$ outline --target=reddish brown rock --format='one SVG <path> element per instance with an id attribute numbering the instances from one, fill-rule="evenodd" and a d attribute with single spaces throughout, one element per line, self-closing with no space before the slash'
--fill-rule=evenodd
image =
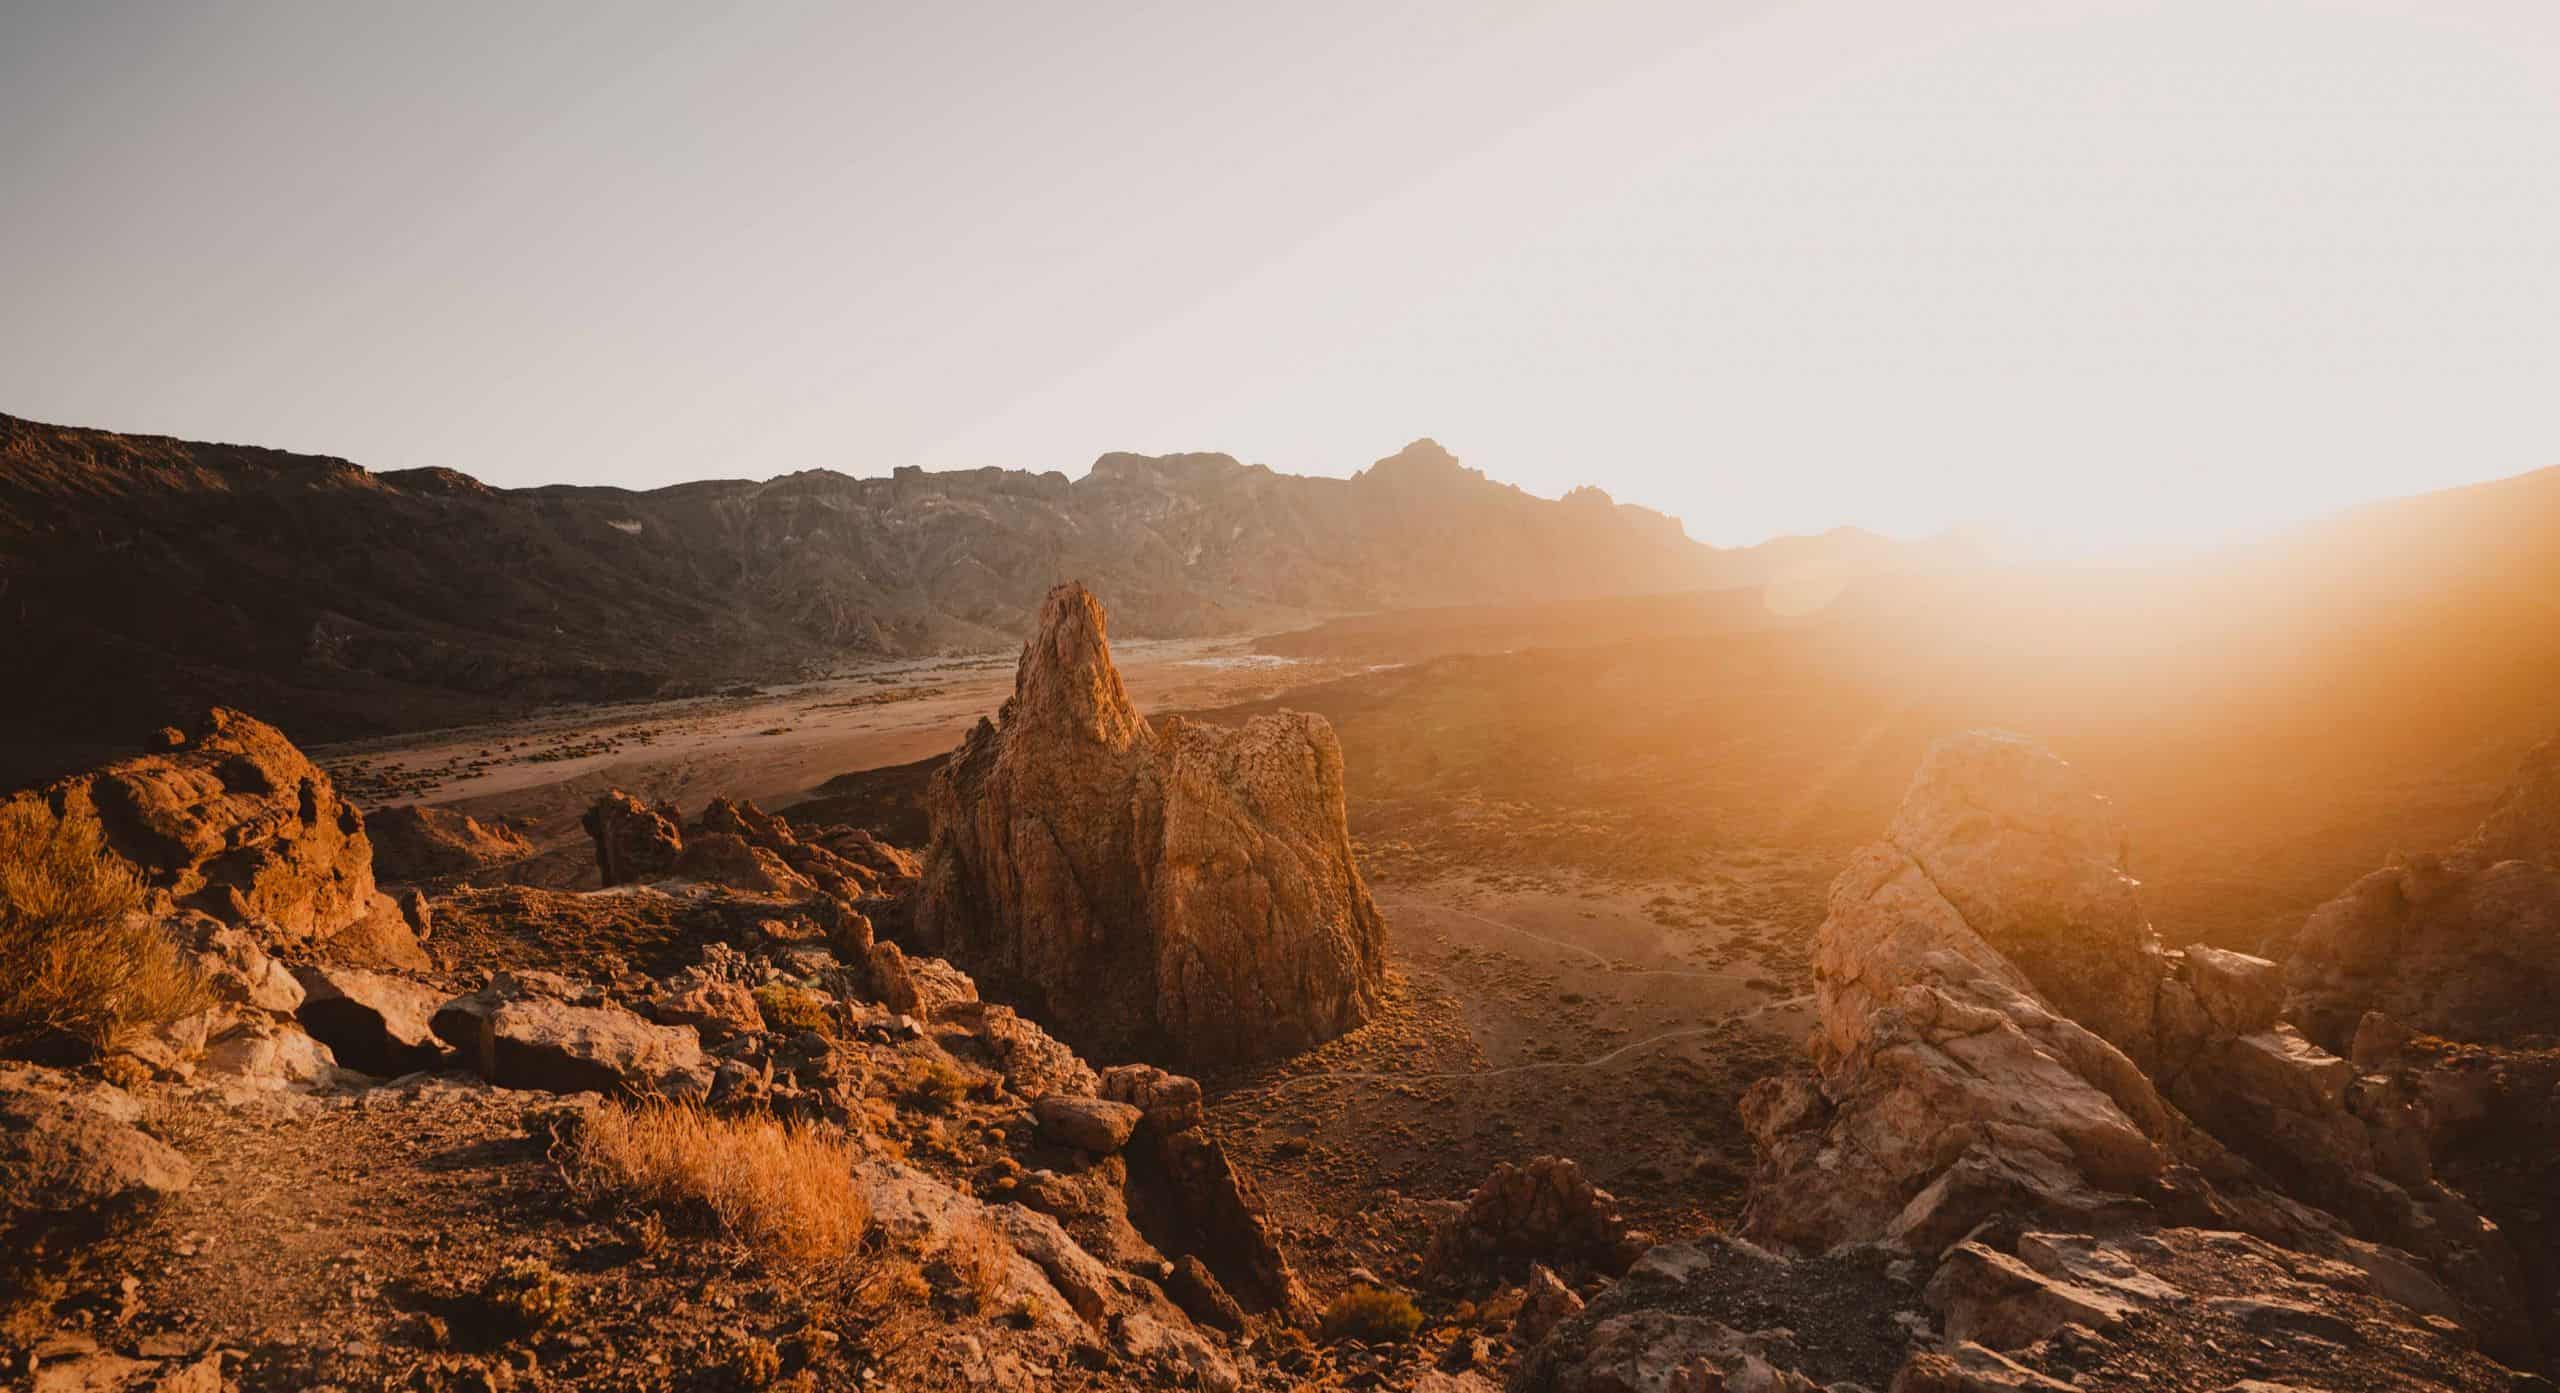
<path id="1" fill-rule="evenodd" d="M 536 850 L 524 836 L 503 825 L 482 823 L 477 819 L 451 810 L 414 805 L 401 805 L 377 810 L 366 818 L 377 878 L 389 884 L 403 884 L 463 874 L 528 858 Z"/>
<path id="2" fill-rule="evenodd" d="M 927 800 L 933 830 L 915 919 L 921 940 L 1016 998 L 1082 1051 L 1105 1056 L 1167 1055 L 1199 1065 L 1234 1065 L 1295 1052 L 1351 1029 L 1375 1010 L 1382 984 L 1383 927 L 1353 859 L 1344 815 L 1342 754 L 1329 726 L 1318 717 L 1283 712 L 1229 731 L 1171 718 L 1151 725 L 1133 707 L 1109 658 L 1102 607 L 1078 584 L 1052 591 L 998 723 L 982 722 L 932 781 Z"/>
<path id="3" fill-rule="evenodd" d="M 614 788 L 598 801 L 582 818 L 583 827 L 594 841 L 601 884 L 608 886 L 659 879 L 672 874 L 684 846 L 678 817 L 672 805 L 649 806 L 622 790 Z"/>
<path id="4" fill-rule="evenodd" d="M 1436 1228 L 1423 1257 L 1424 1275 L 1442 1280 L 1465 1280 L 1533 1262 L 1593 1268 L 1611 1275 L 1622 1273 L 1650 1242 L 1641 1232 L 1631 1234 L 1610 1193 L 1593 1185 L 1569 1158 L 1540 1155 L 1524 1165 L 1499 1164 L 1463 1205 Z"/>
<path id="5" fill-rule="evenodd" d="M 253 928 L 278 946 L 325 940 L 383 910 L 398 913 L 375 887 L 370 843 L 361 815 L 338 795 L 330 779 L 275 728 L 228 708 L 215 708 L 173 747 L 162 736 L 159 749 L 17 795 L 57 817 L 94 820 L 110 849 L 135 867 L 163 905 L 203 911 L 227 923 Z"/>

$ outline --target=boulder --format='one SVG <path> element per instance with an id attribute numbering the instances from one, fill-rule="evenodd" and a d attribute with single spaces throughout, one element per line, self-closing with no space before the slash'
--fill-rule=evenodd
<path id="1" fill-rule="evenodd" d="M 265 1017 L 253 1017 L 236 1022 L 206 1044 L 200 1066 L 200 1072 L 257 1088 L 307 1090 L 326 1087 L 338 1081 L 338 1065 L 331 1048 L 300 1029 Z"/>
<path id="2" fill-rule="evenodd" d="M 339 796 L 328 776 L 275 728 L 229 708 L 214 708 L 195 727 L 152 751 L 12 796 L 51 817 L 93 821 L 110 851 L 134 866 L 162 910 L 191 909 L 254 932 L 270 945 L 285 946 L 327 939 L 389 904 L 375 887 L 371 847 L 361 815 Z"/>
<path id="3" fill-rule="evenodd" d="M 1034 1102 L 1033 1113 L 1044 1137 L 1101 1157 L 1116 1154 L 1125 1146 L 1143 1114 L 1135 1106 L 1088 1096 L 1048 1095 Z"/>
<path id="4" fill-rule="evenodd" d="M 188 1188 L 193 1169 L 182 1155 L 140 1130 L 141 1105 L 122 1089 L 31 1066 L 0 1065 L 0 1235 L 14 1245 L 60 1223 L 87 1224 L 117 1217 Z"/>
<path id="5" fill-rule="evenodd" d="M 601 882 L 605 887 L 659 879 L 672 875 L 683 848 L 679 817 L 672 805 L 650 806 L 619 788 L 610 790 L 583 815 L 582 825 L 594 842 Z"/>
<path id="6" fill-rule="evenodd" d="M 1570 1158 L 1541 1155 L 1522 1165 L 1501 1162 L 1460 1208 L 1437 1225 L 1422 1260 L 1425 1277 L 1462 1282 L 1528 1262 L 1585 1266 L 1613 1275 L 1623 1272 L 1651 1241 L 1639 1233 L 1631 1234 L 1610 1193 L 1593 1185 Z"/>
<path id="7" fill-rule="evenodd" d="M 1535 1264 L 1524 1286 L 1514 1329 L 1519 1343 L 1526 1345 L 1542 1340 L 1556 1328 L 1585 1309 L 1585 1302 L 1544 1264 Z"/>
<path id="8" fill-rule="evenodd" d="M 2146 1070 L 2151 1067 L 2153 982 L 2163 975 L 2160 948 L 2139 903 L 2134 879 L 2124 870 L 2127 838 L 2109 802 L 2089 788 L 2075 769 L 2026 738 L 1997 732 L 1977 732 L 1937 743 L 1916 773 L 1888 832 L 1887 842 L 1911 861 L 1975 934 L 2033 983 L 2054 1010 L 2107 1040 Z"/>
<path id="9" fill-rule="evenodd" d="M 496 1085 L 560 1093 L 595 1092 L 638 1096 L 703 1097 L 709 1090 L 713 1071 L 692 1028 L 656 1025 L 616 1006 L 571 1004 L 537 974 L 500 974 L 491 986 L 445 1003 L 431 1018 L 433 1032 L 457 1050 L 464 1065 Z"/>
<path id="10" fill-rule="evenodd" d="M 168 931 L 182 946 L 192 950 L 196 964 L 215 1000 L 231 1008 L 280 1014 L 292 1014 L 303 1003 L 305 991 L 293 972 L 265 951 L 251 932 L 197 911 L 182 911 L 166 923 Z"/>
<path id="11" fill-rule="evenodd" d="M 1944 1253 L 1923 1295 L 1927 1304 L 1944 1318 L 1945 1338 L 1956 1343 L 1976 1342 L 1995 1350 L 2013 1350 L 2033 1344 L 2072 1323 L 2103 1333 L 2119 1328 L 2138 1303 L 2126 1297 L 2047 1275 L 2018 1258 L 1970 1240 L 1956 1244 Z"/>
<path id="12" fill-rule="evenodd" d="M 376 810 L 367 817 L 377 878 L 387 883 L 406 884 L 463 875 L 531 857 L 536 849 L 523 835 L 501 824 L 485 824 L 468 815 L 446 809 L 410 804 Z"/>
<path id="13" fill-rule="evenodd" d="M 1233 1334 L 1241 1333 L 1245 1327 L 1246 1314 L 1206 1265 L 1195 1255 L 1185 1255 L 1175 1265 L 1164 1286 L 1168 1297 L 1196 1322 Z"/>
<path id="14" fill-rule="evenodd" d="M 448 1050 L 432 1029 L 432 1017 L 449 995 L 443 990 L 395 976 L 337 965 L 313 964 L 296 970 L 304 997 L 297 1016 L 305 1031 L 328 1047 L 343 1066 L 383 1078 L 439 1067 L 448 1057 Z"/>
<path id="15" fill-rule="evenodd" d="M 1164 1136 L 1203 1125 L 1206 1119 L 1200 1084 L 1194 1079 L 1144 1064 L 1111 1066 L 1100 1072 L 1099 1096 L 1138 1107 L 1142 1114 L 1142 1125 Z"/>
<path id="16" fill-rule="evenodd" d="M 1375 1010 L 1383 986 L 1383 927 L 1353 860 L 1345 818 L 1341 748 L 1324 720 L 1296 712 L 1260 717 L 1233 731 L 1170 718 L 1150 724 L 1136 712 L 1109 657 L 1102 607 L 1077 583 L 1052 590 L 1017 669 L 1015 692 L 997 723 L 982 721 L 932 780 L 926 797 L 932 832 L 914 919 L 922 942 L 996 984 L 1087 1055 L 1166 1055 L 1200 1064 L 1243 1064 L 1298 1051 L 1348 1030 Z"/>
<path id="17" fill-rule="evenodd" d="M 650 1018 L 662 1025 L 694 1028 L 702 1042 L 715 1045 L 741 1036 L 762 1032 L 766 1027 L 752 991 L 738 981 L 697 965 L 666 981 L 642 1004 Z"/>

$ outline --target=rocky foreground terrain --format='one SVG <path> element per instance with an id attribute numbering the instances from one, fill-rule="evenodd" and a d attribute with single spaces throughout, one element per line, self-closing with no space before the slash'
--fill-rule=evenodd
<path id="1" fill-rule="evenodd" d="M 218 703 L 254 711 L 312 741 L 466 724 L 569 701 L 629 700 L 789 679 L 856 657 L 1008 650 L 1025 636 L 1050 585 L 1082 575 L 1112 594 L 1125 634 L 1180 637 L 1282 627 L 1312 614 L 1533 597 L 1608 595 L 1758 583 L 1773 569 L 1874 538 L 1811 539 L 1724 552 L 1688 540 L 1677 521 L 1584 490 L 1548 501 L 1487 479 L 1425 439 L 1346 479 L 1292 476 L 1216 454 L 1105 455 L 1082 477 L 995 469 L 860 477 L 814 468 L 759 482 L 715 479 L 644 492 L 590 486 L 495 490 L 451 468 L 372 472 L 342 459 L 0 419 L 0 620 L 23 678 L 0 694 L 0 757 L 30 772 Z"/>
<path id="2" fill-rule="evenodd" d="M 1195 732 L 1128 712 L 1090 596 L 1061 591 L 1018 670 L 1016 704 L 943 767 L 921 856 L 858 827 L 717 798 L 696 813 L 615 793 L 586 818 L 598 889 L 543 889 L 542 857 L 509 826 L 432 808 L 362 815 L 274 729 L 227 710 L 2 806 L 10 953 L 33 967 L 0 993 L 0 1166 L 9 1376 L 36 1388 L 1338 1388 L 1464 1390 L 2522 1389 L 2543 1387 L 2560 1326 L 2551 1237 L 2560 1017 L 2551 1003 L 2560 907 L 2560 744 L 2543 748 L 2473 837 L 2365 876 L 2289 936 L 2283 962 L 2211 945 L 2152 917 L 2118 815 L 2077 769 L 2018 736 L 1941 740 L 1877 840 L 1851 856 L 1810 945 L 1810 1050 L 1740 1099 L 1754 1169 L 1731 1231 L 1650 1235 L 1555 1136 L 1432 1198 L 1415 1236 L 1283 1228 L 1219 1115 L 1221 1082 L 1168 1073 L 1190 982 L 1274 1023 L 1375 1050 L 1403 1031 L 1395 983 L 1345 1019 L 1328 1013 L 1378 965 L 1357 952 L 1366 901 L 1322 721 Z M 1076 942 L 1124 971 L 1047 1000 L 1023 976 Z M 1341 979 L 1271 969 L 1298 945 L 1351 942 Z M 1086 1036 L 1100 991 L 1159 1030 Z M 937 872 L 980 889 L 936 905 Z M 1169 950 L 1206 975 L 1149 973 Z"/>

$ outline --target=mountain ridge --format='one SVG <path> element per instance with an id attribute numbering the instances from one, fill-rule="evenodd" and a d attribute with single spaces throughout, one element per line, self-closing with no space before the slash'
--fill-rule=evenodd
<path id="1" fill-rule="evenodd" d="M 1133 638 L 1238 634 L 1339 613 L 1478 601 L 1652 593 L 1758 583 L 1788 548 L 1723 550 L 1689 539 L 1678 520 L 1583 489 L 1554 501 L 1488 478 L 1425 437 L 1348 478 L 1292 475 L 1216 453 L 1103 454 L 1083 477 L 991 468 L 858 476 L 822 469 L 638 489 L 568 483 L 501 489 L 443 465 L 375 472 L 337 456 L 51 425 L 0 414 L 0 629 L 31 661 L 0 707 L 28 749 L 107 741 L 216 703 L 268 711 L 304 740 L 325 740 L 501 718 L 560 702 L 673 696 L 808 675 L 850 658 L 999 651 L 1019 641 L 1051 584 L 1081 577 L 1109 595 Z"/>

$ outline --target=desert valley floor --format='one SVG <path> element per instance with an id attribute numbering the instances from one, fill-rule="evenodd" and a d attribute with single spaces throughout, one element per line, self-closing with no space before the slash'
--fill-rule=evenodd
<path id="1" fill-rule="evenodd" d="M 1270 1069 L 1212 1081 L 1211 1124 L 1257 1170 L 1298 1264 L 1325 1288 L 1360 1270 L 1409 1278 L 1430 1229 L 1428 1202 L 1462 1196 L 1496 1164 L 1550 1151 L 1578 1156 L 1645 1226 L 1668 1237 L 1732 1219 L 1751 1160 L 1733 1103 L 1752 1081 L 1794 1059 L 1811 1016 L 1805 951 L 1833 865 L 1824 854 L 1750 846 L 1667 870 L 1612 849 L 1605 825 L 1584 828 L 1597 843 L 1523 861 L 1510 839 L 1573 811 L 1517 792 L 1461 809 L 1435 835 L 1362 844 L 1364 868 L 1389 929 L 1391 1006 L 1375 1023 Z M 546 853 L 538 877 L 561 888 L 595 885 L 592 845 L 578 818 L 609 787 L 691 808 L 716 795 L 753 798 L 772 808 L 881 790 L 863 805 L 883 837 L 920 844 L 919 777 L 1012 692 L 1013 656 L 891 662 L 816 682 L 680 701 L 577 708 L 509 724 L 319 747 L 311 752 L 360 803 L 428 802 L 519 827 Z M 1316 688 L 1394 672 L 1403 665 L 1369 658 L 1277 657 L 1252 640 L 1122 642 L 1114 655 L 1135 701 L 1149 713 L 1303 704 Z M 1355 839 L 1375 802 L 1356 765 L 1350 782 Z"/>

